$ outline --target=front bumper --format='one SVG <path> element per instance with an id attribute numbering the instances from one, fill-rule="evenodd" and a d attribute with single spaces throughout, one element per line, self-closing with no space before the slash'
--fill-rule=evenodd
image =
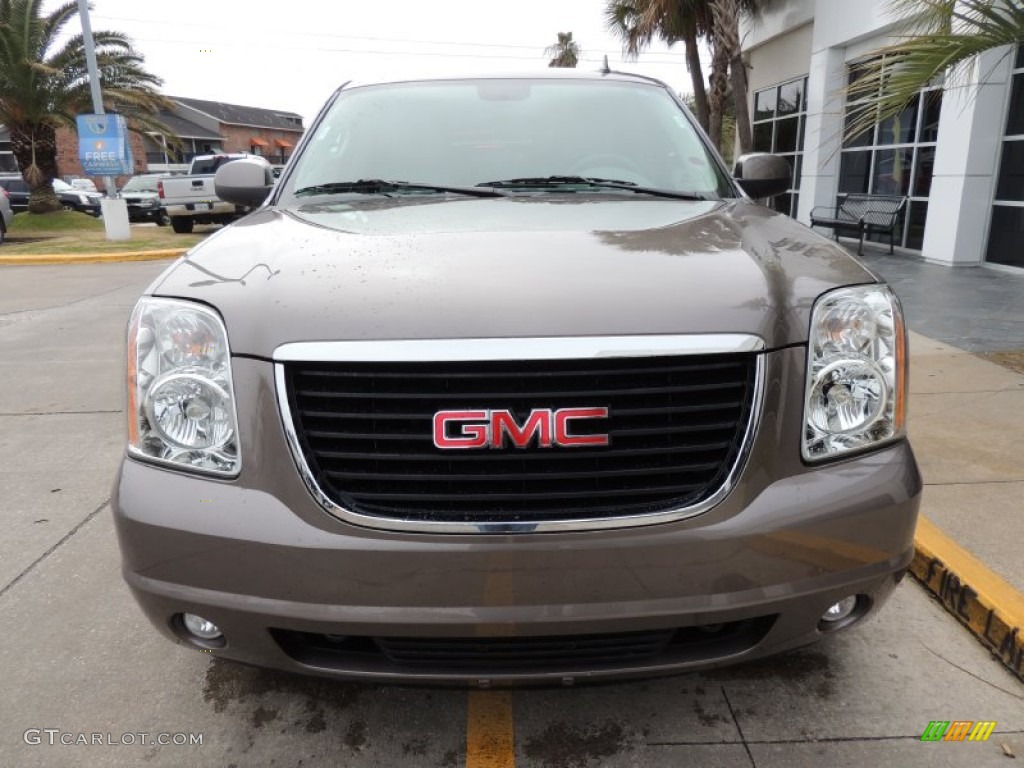
<path id="1" fill-rule="evenodd" d="M 243 475 L 231 482 L 203 479 L 125 459 L 112 499 L 127 583 L 148 617 L 166 636 L 184 642 L 178 615 L 189 611 L 216 622 L 227 641 L 212 654 L 259 665 L 342 678 L 460 685 L 557 683 L 658 674 L 702 668 L 763 656 L 818 640 L 830 632 L 818 623 L 826 608 L 848 595 L 861 595 L 855 620 L 871 613 L 882 603 L 910 563 L 921 482 L 909 444 L 901 442 L 874 453 L 818 467 L 801 465 L 798 438 L 802 388 L 783 385 L 803 371 L 802 349 L 767 354 L 765 409 L 741 480 L 720 504 L 702 515 L 673 523 L 605 531 L 507 535 L 398 533 L 357 527 L 330 516 L 316 504 L 295 470 L 277 413 L 271 363 L 246 358 L 233 361 L 243 455 Z M 642 658 L 523 663 L 513 668 L 493 664 L 409 665 L 363 652 L 325 654 L 296 643 L 295 638 L 328 635 L 370 640 L 374 638 L 563 638 L 723 624 L 747 627 L 728 640 Z"/>
<path id="2" fill-rule="evenodd" d="M 151 222 L 159 220 L 163 215 L 163 210 L 160 206 L 155 207 L 143 206 L 128 204 L 127 209 L 130 222 Z"/>

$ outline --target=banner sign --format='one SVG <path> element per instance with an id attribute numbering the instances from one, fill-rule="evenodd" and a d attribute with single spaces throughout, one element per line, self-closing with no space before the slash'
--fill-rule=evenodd
<path id="1" fill-rule="evenodd" d="M 131 175 L 134 171 L 134 164 L 124 116 L 114 114 L 84 114 L 76 118 L 79 141 L 79 160 L 86 176 L 110 176 Z"/>

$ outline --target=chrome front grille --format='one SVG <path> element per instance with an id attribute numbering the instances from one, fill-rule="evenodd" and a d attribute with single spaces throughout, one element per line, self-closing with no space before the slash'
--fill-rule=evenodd
<path id="1" fill-rule="evenodd" d="M 531 530 L 554 523 L 578 527 L 699 507 L 721 493 L 744 452 L 755 412 L 759 381 L 759 355 L 748 351 L 714 354 L 543 360 L 347 361 L 279 363 L 278 380 L 295 450 L 322 502 L 383 528 L 411 524 L 462 526 L 464 530 Z M 608 408 L 608 419 L 594 425 L 610 437 L 608 446 L 482 449 L 447 451 L 434 446 L 432 417 L 440 409 L 507 409 L 522 423 L 534 409 L 568 407 Z"/>

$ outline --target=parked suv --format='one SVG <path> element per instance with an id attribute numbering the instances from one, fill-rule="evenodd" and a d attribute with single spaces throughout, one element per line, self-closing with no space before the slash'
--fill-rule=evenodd
<path id="1" fill-rule="evenodd" d="M 340 678 L 479 686 L 521 683 L 557 684 L 677 672 L 752 659 L 826 638 L 876 612 L 910 563 L 921 481 L 905 431 L 907 350 L 902 312 L 892 290 L 839 246 L 752 200 L 783 191 L 793 182 L 787 161 L 770 155 L 744 155 L 731 175 L 678 98 L 661 82 L 620 74 L 590 75 L 572 71 L 518 77 L 347 84 L 330 98 L 276 185 L 269 165 L 242 158 L 216 171 L 217 196 L 258 210 L 196 247 L 157 278 L 135 307 L 128 327 L 127 451 L 117 476 L 113 506 L 127 583 L 152 623 L 171 639 L 227 659 Z"/>
<path id="2" fill-rule="evenodd" d="M 96 217 L 100 216 L 102 195 L 98 193 L 90 193 L 74 189 L 70 185 L 56 178 L 53 182 L 54 191 L 65 210 L 76 210 Z M 8 192 L 11 206 L 15 213 L 23 212 L 28 210 L 30 191 L 29 184 L 20 177 L 6 178 L 0 177 L 0 187 Z"/>
<path id="3" fill-rule="evenodd" d="M 119 193 L 119 197 L 126 199 L 128 214 L 130 222 L 152 222 L 160 226 L 165 226 L 171 222 L 162 204 L 158 192 L 158 181 L 166 176 L 166 174 L 137 175 L 128 180 Z"/>

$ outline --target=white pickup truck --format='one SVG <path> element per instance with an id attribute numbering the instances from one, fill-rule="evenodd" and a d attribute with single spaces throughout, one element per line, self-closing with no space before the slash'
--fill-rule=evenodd
<path id="1" fill-rule="evenodd" d="M 215 154 L 197 156 L 193 158 L 188 175 L 163 177 L 158 183 L 158 193 L 175 233 L 191 233 L 195 224 L 228 224 L 246 214 L 251 209 L 224 202 L 217 197 L 213 183 L 215 171 L 221 166 L 232 161 L 245 158 L 266 162 L 263 158 L 245 153 Z"/>

